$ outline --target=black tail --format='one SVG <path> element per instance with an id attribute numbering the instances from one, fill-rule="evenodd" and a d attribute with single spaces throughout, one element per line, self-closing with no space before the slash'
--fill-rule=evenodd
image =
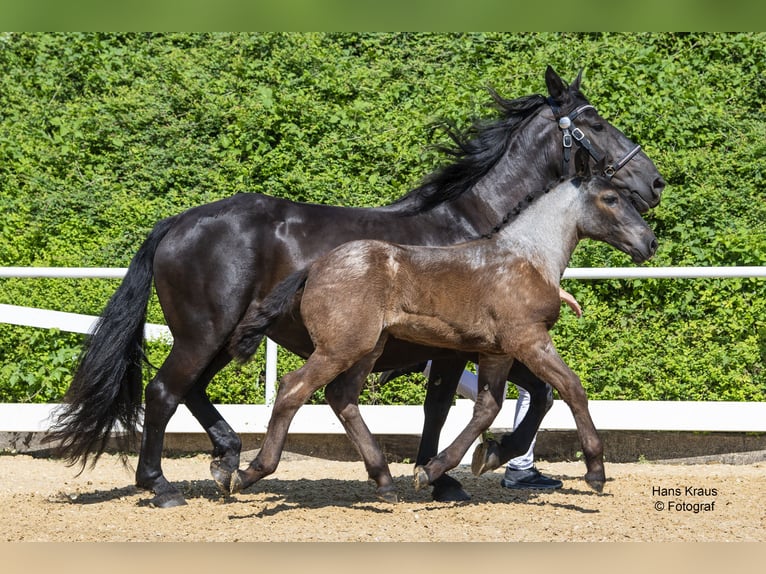
<path id="1" fill-rule="evenodd" d="M 290 275 L 282 281 L 259 303 L 252 302 L 234 331 L 230 340 L 229 349 L 234 358 L 244 362 L 254 354 L 266 333 L 267 329 L 280 317 L 286 314 L 293 308 L 295 296 L 304 285 L 308 275 L 308 267 Z"/>
<path id="2" fill-rule="evenodd" d="M 145 357 L 143 345 L 147 306 L 152 290 L 154 254 L 159 243 L 174 223 L 174 217 L 159 221 L 132 260 L 124 280 L 109 301 L 93 332 L 83 346 L 76 371 L 46 442 L 59 442 L 58 451 L 72 466 L 80 460 L 83 470 L 91 456 L 93 466 L 105 450 L 112 430 L 118 422 L 123 431 L 116 436 L 118 449 L 123 453 L 134 445 L 138 420 L 142 410 L 142 364 Z"/>

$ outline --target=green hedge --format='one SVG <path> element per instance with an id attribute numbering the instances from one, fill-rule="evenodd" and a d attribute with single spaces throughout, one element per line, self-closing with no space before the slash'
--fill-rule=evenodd
<path id="1" fill-rule="evenodd" d="M 0 266 L 126 266 L 148 231 L 161 217 L 238 192 L 254 191 L 319 203 L 366 206 L 385 204 L 404 194 L 445 159 L 433 147 L 432 123 L 443 118 L 467 127 L 474 117 L 491 117 L 486 85 L 509 97 L 544 91 L 543 71 L 550 63 L 568 80 L 584 68 L 584 91 L 605 117 L 642 145 L 669 182 L 662 203 L 648 217 L 662 245 L 651 265 L 766 265 L 766 108 L 766 34 L 755 34 L 23 34 L 4 33 L 0 43 Z M 566 311 L 553 333 L 559 350 L 581 377 L 592 399 L 766 400 L 766 306 L 763 280 L 718 279 L 714 280 L 565 281 L 586 312 L 579 321 Z M 81 336 L 0 324 L 0 401 L 57 401 L 65 390 Z M 98 315 L 118 283 L 106 280 L 0 279 L 0 302 Z M 210 387 L 213 400 L 223 402 L 262 401 L 263 354 L 249 365 L 227 367 Z M 424 393 L 418 376 L 365 390 L 366 402 L 420 402 Z M 573 266 L 630 266 L 628 258 L 601 244 L 584 243 L 574 256 Z M 151 362 L 159 365 L 168 349 L 157 343 L 150 347 Z M 299 364 L 297 357 L 281 353 L 280 373 Z M 151 301 L 149 321 L 163 322 L 158 303 Z"/>

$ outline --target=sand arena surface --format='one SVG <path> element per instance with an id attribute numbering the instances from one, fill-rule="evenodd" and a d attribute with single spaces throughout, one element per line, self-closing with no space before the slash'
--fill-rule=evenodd
<path id="1" fill-rule="evenodd" d="M 646 463 L 607 465 L 608 481 L 601 496 L 590 490 L 581 478 L 586 470 L 581 462 L 538 463 L 539 469 L 564 481 L 564 487 L 555 493 L 527 493 L 500 488 L 501 470 L 475 478 L 465 466 L 452 471 L 474 498 L 468 503 L 437 503 L 430 499 L 430 491 L 413 489 L 412 464 L 391 464 L 401 503 L 393 505 L 377 501 L 362 462 L 341 462 L 287 453 L 276 472 L 245 492 L 226 499 L 219 493 L 208 472 L 209 456 L 203 455 L 164 459 L 163 468 L 168 478 L 182 488 L 189 505 L 168 510 L 148 507 L 149 493 L 133 487 L 133 472 L 124 468 L 116 456 L 105 455 L 94 468 L 79 475 L 60 460 L 18 455 L 0 455 L 0 531 L 5 541 L 73 542 L 78 541 L 224 542 L 315 541 L 337 542 L 578 541 L 766 541 L 766 462 L 743 465 L 677 465 Z M 249 461 L 254 453 L 245 453 L 242 461 Z"/>

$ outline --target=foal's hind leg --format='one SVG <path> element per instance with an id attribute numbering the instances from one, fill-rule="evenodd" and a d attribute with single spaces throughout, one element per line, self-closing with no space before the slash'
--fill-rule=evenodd
<path id="1" fill-rule="evenodd" d="M 240 492 L 276 470 L 283 450 L 290 424 L 296 412 L 308 399 L 315 390 L 325 385 L 353 364 L 353 360 L 339 360 L 315 350 L 302 367 L 284 376 L 279 386 L 272 413 L 262 445 L 256 457 L 245 470 L 239 470 L 232 475 L 230 491 L 233 493 Z"/>
<path id="2" fill-rule="evenodd" d="M 383 349 L 386 337 L 382 337 L 373 353 L 363 358 L 347 371 L 331 382 L 325 389 L 325 398 L 343 425 L 349 438 L 353 442 L 364 461 L 369 477 L 377 484 L 376 494 L 384 501 L 394 503 L 398 501 L 389 467 L 381 448 L 362 418 L 358 405 L 358 399 L 366 378 Z"/>

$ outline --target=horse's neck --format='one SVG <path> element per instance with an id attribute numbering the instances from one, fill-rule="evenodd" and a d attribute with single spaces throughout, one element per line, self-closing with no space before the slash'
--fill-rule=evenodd
<path id="1" fill-rule="evenodd" d="M 536 200 L 514 221 L 507 225 L 498 232 L 496 242 L 498 248 L 529 259 L 551 283 L 558 285 L 560 278 L 568 264 L 572 254 L 579 241 L 578 232 L 578 189 L 572 186 L 559 186 Z"/>
<path id="2" fill-rule="evenodd" d="M 545 151 L 549 136 L 543 128 L 546 120 L 535 113 L 515 130 L 510 139 L 506 152 L 487 174 L 459 196 L 432 209 L 432 213 L 419 214 L 424 225 L 443 227 L 445 222 L 449 225 L 459 225 L 473 231 L 473 237 L 486 234 L 529 194 L 544 189 L 560 177 L 560 165 L 555 155 Z M 417 201 L 417 196 L 405 198 L 386 208 L 407 213 Z"/>
<path id="3" fill-rule="evenodd" d="M 550 155 L 543 152 L 540 142 L 524 142 L 517 136 L 511 143 L 509 150 L 490 172 L 475 185 L 462 199 L 481 206 L 481 215 L 484 221 L 483 234 L 495 227 L 507 214 L 521 203 L 531 193 L 535 193 L 550 186 L 558 177 L 558 164 L 555 166 L 550 163 Z M 525 149 L 516 149 L 522 145 Z M 538 150 L 531 154 L 530 150 Z"/>

